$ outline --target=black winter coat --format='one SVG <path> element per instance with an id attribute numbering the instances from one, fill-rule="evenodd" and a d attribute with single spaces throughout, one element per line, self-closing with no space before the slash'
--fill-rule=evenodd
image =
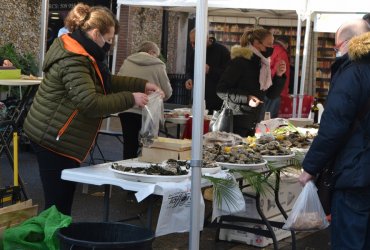
<path id="1" fill-rule="evenodd" d="M 305 171 L 314 176 L 320 172 L 323 168 L 331 159 L 335 158 L 336 189 L 363 188 L 370 188 L 370 112 L 365 116 L 346 143 L 343 143 L 343 138 L 351 131 L 351 126 L 354 122 L 359 112 L 363 112 L 363 110 L 370 97 L 370 33 L 366 33 L 358 37 L 352 39 L 349 43 L 349 53 L 336 61 L 333 65 L 334 71 L 332 77 L 331 86 L 322 117 L 319 130 L 318 135 L 314 140 L 303 162 L 303 167 Z"/>
<path id="2" fill-rule="evenodd" d="M 218 83 L 222 74 L 230 60 L 230 53 L 226 47 L 214 41 L 211 45 L 207 46 L 206 57 L 206 62 L 209 66 L 209 71 L 206 75 L 205 84 L 205 94 L 206 108 L 210 111 L 216 110 L 220 110 L 222 104 L 222 100 L 217 96 L 216 89 Z M 188 79 L 193 79 L 194 73 L 194 50 L 189 64 L 187 68 L 187 73 Z"/>
<path id="3" fill-rule="evenodd" d="M 228 97 L 229 105 L 233 110 L 235 115 L 250 115 L 250 122 L 255 125 L 258 121 L 261 107 L 252 108 L 248 104 L 248 95 L 252 95 L 258 97 L 261 101 L 266 96 L 272 99 L 278 97 L 284 87 L 286 76 L 284 75 L 280 77 L 276 75 L 272 80 L 273 84 L 267 91 L 260 90 L 259 76 L 261 67 L 261 59 L 256 55 L 247 47 L 234 46 L 231 51 L 232 60 L 224 72 L 217 87 L 218 96 L 225 101 Z"/>

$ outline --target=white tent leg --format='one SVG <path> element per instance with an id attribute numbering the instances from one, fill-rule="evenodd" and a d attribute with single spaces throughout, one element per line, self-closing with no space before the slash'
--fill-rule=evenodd
<path id="1" fill-rule="evenodd" d="M 208 24 L 207 20 L 208 16 L 208 0 L 197 1 L 196 12 L 196 30 L 195 53 L 196 54 L 194 66 L 194 80 L 193 103 L 192 143 L 191 162 L 191 169 L 192 173 L 191 180 L 191 217 L 190 226 L 189 249 L 194 250 L 199 250 L 200 229 L 199 227 L 200 219 L 200 210 L 199 212 L 201 195 L 201 177 L 203 138 L 204 106 L 205 67 L 206 59 L 206 40 L 208 32 L 207 28 Z"/>
<path id="2" fill-rule="evenodd" d="M 301 19 L 301 15 L 298 14 L 297 27 L 296 49 L 295 56 L 295 64 L 294 81 L 293 100 L 293 107 L 292 116 L 293 118 L 297 117 L 297 100 L 298 88 L 299 68 L 300 59 L 301 35 L 301 26 L 302 21 Z"/>
<path id="3" fill-rule="evenodd" d="M 300 86 L 299 102 L 298 111 L 298 117 L 301 118 L 302 114 L 302 108 L 304 92 L 305 80 L 306 72 L 307 58 L 310 35 L 311 20 L 311 16 L 310 12 L 307 16 L 306 22 L 306 26 L 304 42 L 303 58 L 302 63 L 302 70 Z"/>

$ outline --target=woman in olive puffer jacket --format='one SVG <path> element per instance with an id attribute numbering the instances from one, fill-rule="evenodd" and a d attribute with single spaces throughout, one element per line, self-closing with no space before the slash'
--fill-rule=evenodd
<path id="1" fill-rule="evenodd" d="M 89 153 L 101 124 L 102 117 L 107 115 L 125 110 L 136 105 L 142 107 L 148 102 L 147 94 L 153 91 L 161 91 L 156 85 L 139 78 L 112 76 L 104 61 L 118 28 L 117 21 L 111 11 L 104 7 L 90 7 L 84 4 L 78 4 L 69 13 L 65 22 L 71 33 L 62 36 L 54 41 L 45 58 L 43 69 L 45 73 L 44 78 L 36 94 L 32 105 L 24 123 L 24 129 L 35 149 L 39 163 L 40 175 L 44 190 L 45 208 L 55 205 L 63 214 L 70 214 L 75 183 L 60 180 L 62 169 L 78 167 Z"/>

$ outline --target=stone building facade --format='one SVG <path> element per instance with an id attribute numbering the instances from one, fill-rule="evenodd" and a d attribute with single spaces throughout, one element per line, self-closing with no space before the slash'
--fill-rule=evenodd
<path id="1" fill-rule="evenodd" d="M 41 0 L 8 0 L 6 1 L 1 1 L 0 8 L 0 46 L 10 43 L 13 43 L 18 53 L 24 54 L 25 53 L 32 53 L 37 58 L 38 58 L 40 47 L 40 42 L 41 6 Z"/>
<path id="2" fill-rule="evenodd" d="M 10 43 L 13 43 L 18 53 L 32 53 L 38 61 L 40 51 L 41 17 L 41 7 L 42 1 L 38 0 L 6 0 L 0 6 L 0 11 L 3 15 L 0 15 L 0 46 Z M 163 11 L 160 7 L 155 9 L 136 7 L 132 7 L 122 5 L 120 12 L 120 30 L 117 47 L 117 58 L 115 72 L 117 72 L 127 56 L 135 52 L 141 43 L 148 40 L 155 42 L 161 48 Z M 167 73 L 176 73 L 183 70 L 179 69 L 178 46 L 179 15 L 184 19 L 184 13 L 169 12 L 168 24 L 167 63 Z M 185 56 L 181 54 L 181 60 L 186 61 Z M 185 49 L 181 48 L 182 52 Z"/>
<path id="3" fill-rule="evenodd" d="M 163 9 L 153 9 L 137 7 L 121 6 L 120 15 L 120 30 L 118 40 L 116 67 L 116 72 L 118 71 L 123 62 L 126 57 L 135 52 L 142 42 L 149 40 L 155 42 L 160 48 L 161 45 Z M 179 16 L 180 14 L 176 12 L 169 12 L 168 25 L 167 65 L 167 72 L 172 73 L 179 72 L 176 65 L 178 45 L 178 40 Z"/>

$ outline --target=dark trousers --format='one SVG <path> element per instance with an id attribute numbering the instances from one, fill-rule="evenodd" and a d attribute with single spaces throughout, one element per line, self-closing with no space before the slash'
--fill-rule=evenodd
<path id="1" fill-rule="evenodd" d="M 254 136 L 255 132 L 257 118 L 256 120 L 256 114 L 252 113 L 253 114 L 241 115 L 234 115 L 233 118 L 233 133 L 240 135 L 241 137 Z"/>
<path id="2" fill-rule="evenodd" d="M 331 214 L 332 218 L 331 227 L 331 248 L 337 250 L 337 249 L 344 250 L 366 250 L 370 249 L 370 187 L 364 189 L 342 190 L 336 190 L 333 195 Z"/>
<path id="3" fill-rule="evenodd" d="M 121 121 L 122 131 L 124 144 L 123 151 L 123 159 L 130 159 L 138 157 L 139 143 L 139 133 L 141 129 L 142 123 L 142 117 L 140 114 L 125 112 L 127 113 L 121 113 L 120 112 L 119 117 Z"/>
<path id="4" fill-rule="evenodd" d="M 31 143 L 33 149 L 36 154 L 38 162 L 39 168 L 39 172 L 42 184 L 44 195 L 45 205 L 45 209 L 55 205 L 60 212 L 67 215 L 71 215 L 71 211 L 74 193 L 76 186 L 75 182 L 66 181 L 61 179 L 61 174 L 62 170 L 66 169 L 79 167 L 79 163 L 71 159 L 57 154 L 47 149 L 42 147 L 35 143 Z"/>

